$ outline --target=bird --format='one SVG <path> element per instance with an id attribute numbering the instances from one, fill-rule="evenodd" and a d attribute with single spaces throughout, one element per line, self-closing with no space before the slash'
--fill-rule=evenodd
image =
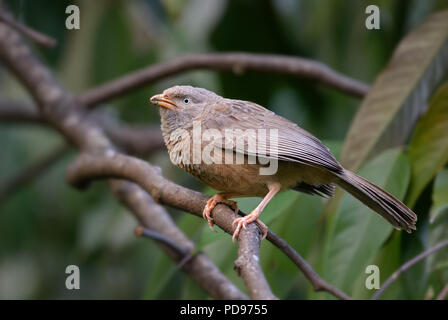
<path id="1" fill-rule="evenodd" d="M 234 219 L 232 240 L 237 239 L 242 228 L 253 222 L 258 223 L 264 240 L 269 229 L 259 218 L 263 210 L 272 198 L 281 191 L 291 190 L 327 198 L 334 196 L 335 185 L 342 188 L 389 222 L 394 228 L 410 232 L 416 229 L 417 216 L 412 210 L 391 194 L 351 171 L 344 168 L 320 140 L 293 122 L 253 102 L 225 98 L 207 89 L 184 85 L 169 88 L 150 98 L 150 103 L 160 107 L 161 125 L 162 135 L 172 162 L 205 184 L 219 191 L 209 199 L 203 211 L 203 216 L 208 222 L 211 229 L 215 232 L 212 214 L 213 208 L 220 203 L 226 204 L 238 213 L 238 204 L 232 199 L 244 197 L 259 197 L 263 199 L 250 214 Z M 262 139 L 257 136 L 257 132 L 273 131 L 272 139 Z M 269 174 L 260 174 L 271 165 L 270 161 L 276 162 L 277 169 Z M 203 138 L 206 132 L 211 133 L 208 138 Z M 243 143 L 235 141 L 242 138 Z"/>

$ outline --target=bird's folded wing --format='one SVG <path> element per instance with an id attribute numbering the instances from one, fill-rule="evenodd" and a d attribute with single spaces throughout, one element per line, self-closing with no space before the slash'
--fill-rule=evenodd
<path id="1" fill-rule="evenodd" d="M 217 129 L 224 133 L 221 139 L 214 139 L 215 147 L 234 151 L 242 154 L 286 161 L 290 161 L 327 169 L 331 171 L 340 172 L 342 168 L 326 146 L 318 139 L 292 122 L 254 103 L 236 100 L 226 100 L 230 103 L 211 105 L 202 116 L 202 130 Z"/>

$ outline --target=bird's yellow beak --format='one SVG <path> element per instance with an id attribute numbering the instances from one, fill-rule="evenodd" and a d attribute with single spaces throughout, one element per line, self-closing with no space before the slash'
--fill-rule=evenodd
<path id="1" fill-rule="evenodd" d="M 161 107 L 172 110 L 177 110 L 178 108 L 175 103 L 171 100 L 167 98 L 162 94 L 157 94 L 159 95 L 154 95 L 154 96 L 150 98 L 150 103 L 151 103 L 160 107 Z"/>

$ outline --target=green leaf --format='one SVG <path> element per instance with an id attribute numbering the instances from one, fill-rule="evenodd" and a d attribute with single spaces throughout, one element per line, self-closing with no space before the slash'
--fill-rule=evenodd
<path id="1" fill-rule="evenodd" d="M 365 279 L 365 269 L 374 258 L 385 241 L 390 235 L 393 229 L 389 223 L 352 196 L 345 195 L 337 212 L 332 216 L 330 220 L 322 258 L 322 277 L 332 284 L 349 294 L 355 291 L 355 284 L 361 283 L 360 278 Z M 366 178 L 379 186 L 384 188 L 399 198 L 404 196 L 408 186 L 410 177 L 410 168 L 408 158 L 398 150 L 392 150 L 383 153 L 365 166 L 361 171 L 360 175 Z"/>
<path id="2" fill-rule="evenodd" d="M 421 193 L 429 183 L 448 161 L 448 82 L 439 89 L 431 100 L 427 111 L 419 121 L 410 144 L 409 153 L 411 161 L 412 173 L 412 177 L 410 191 L 406 202 L 411 206 L 413 206 Z"/>
<path id="3" fill-rule="evenodd" d="M 425 109 L 428 100 L 432 93 L 444 76 L 448 67 L 448 11 L 442 11 L 432 15 L 423 23 L 415 28 L 400 42 L 387 66 L 379 75 L 356 115 L 349 130 L 341 155 L 342 164 L 347 168 L 356 171 L 371 154 L 385 149 L 389 147 L 404 144 L 419 116 Z"/>
<path id="4" fill-rule="evenodd" d="M 442 214 L 448 213 L 448 169 L 444 169 L 439 172 L 435 180 L 433 192 L 432 196 L 432 200 L 433 204 L 430 213 L 430 221 L 431 223 L 435 222 L 437 218 L 442 216 Z"/>

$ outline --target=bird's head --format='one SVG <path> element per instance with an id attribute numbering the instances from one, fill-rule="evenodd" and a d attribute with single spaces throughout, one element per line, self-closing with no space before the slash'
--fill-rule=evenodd
<path id="1" fill-rule="evenodd" d="M 217 102 L 221 97 L 212 92 L 202 88 L 198 88 L 190 86 L 174 86 L 163 91 L 163 93 L 152 96 L 149 102 L 162 108 L 160 110 L 162 121 L 176 122 L 176 126 L 182 126 L 190 122 L 195 118 L 200 115 L 203 109 L 212 104 Z"/>

